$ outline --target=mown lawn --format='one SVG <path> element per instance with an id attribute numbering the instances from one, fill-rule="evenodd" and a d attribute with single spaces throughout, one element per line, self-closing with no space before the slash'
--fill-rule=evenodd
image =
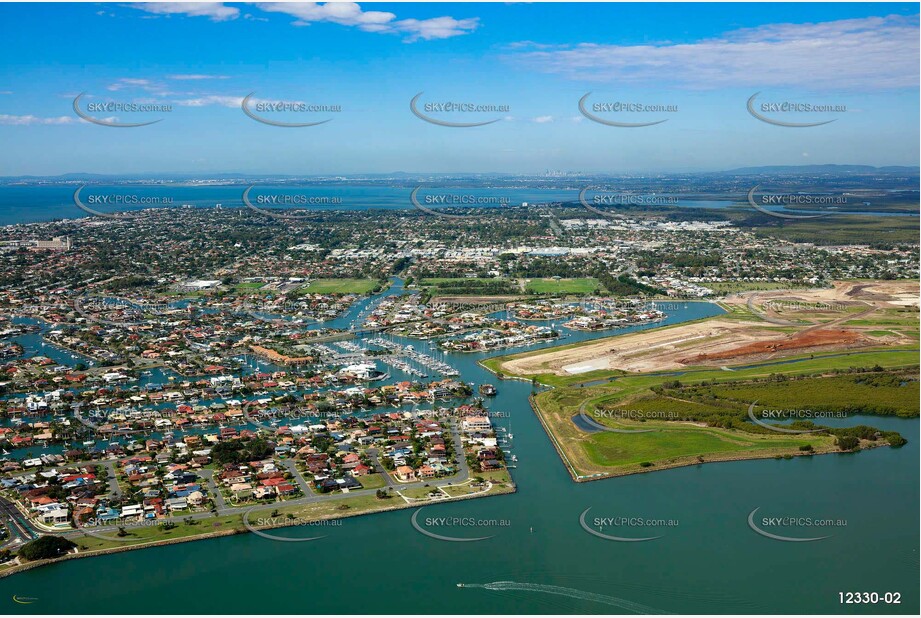
<path id="1" fill-rule="evenodd" d="M 243 529 L 242 515 L 231 515 L 198 520 L 192 525 L 179 521 L 175 528 L 168 530 L 161 526 L 145 525 L 124 525 L 126 536 L 119 538 L 117 530 L 101 531 L 97 534 L 111 538 L 107 539 L 89 535 L 74 539 L 81 551 L 92 551 L 129 546 L 146 543 L 190 537 L 236 529 Z"/>
<path id="2" fill-rule="evenodd" d="M 358 480 L 364 489 L 378 489 L 385 486 L 386 482 L 382 475 L 378 473 L 359 477 Z"/>
<path id="3" fill-rule="evenodd" d="M 647 433 L 625 434 L 602 432 L 595 434 L 586 442 L 585 447 L 589 457 L 593 463 L 603 466 L 624 466 L 646 462 L 656 462 L 673 458 L 703 456 L 725 453 L 747 453 L 766 450 L 797 451 L 799 446 L 821 442 L 829 442 L 832 438 L 812 436 L 806 437 L 778 438 L 754 436 L 750 437 L 740 432 L 719 431 L 706 428 L 689 428 L 685 429 L 671 429 Z"/>
<path id="4" fill-rule="evenodd" d="M 441 492 L 433 485 L 428 487 L 410 488 L 406 488 L 400 489 L 398 486 L 397 490 L 402 495 L 408 498 L 417 499 L 427 499 L 430 493 L 434 491 L 440 494 Z"/>
<path id="5" fill-rule="evenodd" d="M 803 355 L 796 362 L 729 371 L 710 368 L 690 369 L 678 378 L 683 387 L 666 389 L 666 396 L 655 395 L 650 389 L 674 378 L 665 376 L 600 372 L 579 376 L 539 376 L 540 381 L 553 384 L 556 388 L 537 395 L 538 412 L 577 475 L 624 474 L 693 463 L 700 456 L 706 461 L 739 458 L 783 457 L 802 454 L 799 447 L 809 443 L 818 452 L 835 451 L 834 438 L 827 436 L 789 436 L 695 426 L 690 424 L 655 420 L 644 422 L 598 417 L 594 411 L 602 407 L 621 411 L 674 412 L 680 418 L 729 415 L 744 423 L 748 405 L 757 400 L 760 406 L 793 409 L 826 410 L 833 406 L 852 411 L 872 412 L 871 407 L 884 413 L 917 416 L 919 395 L 917 380 L 872 380 L 870 374 L 856 374 L 762 383 L 729 384 L 725 382 L 767 377 L 773 374 L 795 375 L 824 373 L 834 369 L 881 366 L 891 368 L 917 366 L 917 353 L 908 349 L 896 351 L 890 349 L 818 356 Z M 620 434 L 612 432 L 585 433 L 571 420 L 583 405 L 590 418 L 609 426 L 632 429 L 659 429 L 653 433 Z M 610 376 L 614 381 L 588 386 L 578 386 L 578 382 Z M 654 466 L 640 467 L 642 462 L 651 462 Z"/>
<path id="6" fill-rule="evenodd" d="M 421 285 L 426 286 L 451 287 L 457 285 L 468 284 L 475 285 L 479 284 L 481 285 L 495 283 L 504 283 L 508 280 L 497 278 L 476 278 L 459 277 L 455 278 L 425 278 L 421 280 Z"/>
<path id="7" fill-rule="evenodd" d="M 729 282 L 709 282 L 702 284 L 717 293 L 724 294 L 751 291 L 767 291 L 791 289 L 803 289 L 808 286 L 799 286 L 790 282 L 757 282 L 731 281 Z"/>
<path id="8" fill-rule="evenodd" d="M 379 285 L 379 281 L 374 279 L 317 279 L 311 281 L 299 290 L 300 293 L 341 294 L 367 294 L 373 292 Z"/>
<path id="9" fill-rule="evenodd" d="M 541 279 L 532 279 L 527 282 L 526 287 L 526 291 L 541 294 L 590 294 L 596 291 L 599 287 L 599 282 L 596 278 L 588 277 L 590 278 L 551 279 L 553 278 Z"/>
<path id="10" fill-rule="evenodd" d="M 426 278 L 421 280 L 420 285 L 429 289 L 434 295 L 472 295 L 487 296 L 521 294 L 517 281 L 504 278 L 476 278 L 458 277 L 456 278 Z"/>

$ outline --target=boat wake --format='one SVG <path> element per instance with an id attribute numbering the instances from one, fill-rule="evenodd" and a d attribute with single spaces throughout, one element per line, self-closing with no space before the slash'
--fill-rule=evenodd
<path id="1" fill-rule="evenodd" d="M 495 591 L 520 591 L 544 593 L 558 595 L 581 600 L 585 600 L 618 607 L 640 614 L 668 614 L 669 612 L 616 597 L 558 586 L 507 581 L 500 581 L 481 584 L 458 584 L 458 587 L 469 588 L 482 588 Z"/>

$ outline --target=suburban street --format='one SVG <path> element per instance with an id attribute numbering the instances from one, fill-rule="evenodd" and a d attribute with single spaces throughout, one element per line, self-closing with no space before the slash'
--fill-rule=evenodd
<path id="1" fill-rule="evenodd" d="M 284 459 L 281 463 L 291 475 L 304 495 L 298 498 L 272 503 L 249 504 L 242 506 L 229 506 L 214 482 L 214 469 L 204 468 L 197 470 L 214 501 L 214 509 L 181 515 L 181 519 L 204 520 L 218 516 L 241 514 L 256 509 L 267 510 L 275 508 L 308 505 L 341 499 L 346 496 L 376 495 L 377 489 L 364 489 L 316 495 L 298 470 L 294 459 Z M 390 492 L 464 484 L 470 479 L 470 471 L 463 453 L 460 431 L 455 422 L 446 431 L 455 444 L 457 474 L 437 480 L 396 482 L 381 464 L 378 448 L 369 448 L 367 452 L 377 473 L 382 475 Z M 6 543 L 24 543 L 15 539 L 29 540 L 38 534 L 25 523 L 25 517 L 13 502 L 0 497 L 0 516 L 16 538 Z M 120 490 L 115 469 L 116 459 L 88 461 L 70 465 L 96 465 L 105 469 L 110 487 L 109 497 L 114 497 Z M 114 536 L 120 527 L 131 527 L 122 525 L 92 527 L 91 531 L 111 540 L 122 540 Z M 83 536 L 87 530 L 41 531 L 46 534 L 54 534 L 73 539 Z M 398 495 L 390 499 L 404 499 Z M 20 476 L 31 472 L 18 472 Z"/>

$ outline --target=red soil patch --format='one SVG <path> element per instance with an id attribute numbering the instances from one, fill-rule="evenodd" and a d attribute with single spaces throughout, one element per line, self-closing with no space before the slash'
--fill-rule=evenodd
<path id="1" fill-rule="evenodd" d="M 861 342 L 862 338 L 856 331 L 840 329 L 820 329 L 801 332 L 786 338 L 752 343 L 735 348 L 718 352 L 700 354 L 679 360 L 682 364 L 689 364 L 702 361 L 713 360 L 726 360 L 741 357 L 812 348 L 831 346 L 845 347 Z"/>

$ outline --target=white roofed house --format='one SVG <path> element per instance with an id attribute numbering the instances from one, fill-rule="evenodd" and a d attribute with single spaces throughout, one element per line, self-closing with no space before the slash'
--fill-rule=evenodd
<path id="1" fill-rule="evenodd" d="M 69 509 L 65 508 L 56 508 L 56 509 L 44 511 L 39 515 L 43 524 L 58 527 L 69 527 L 70 519 Z"/>
<path id="2" fill-rule="evenodd" d="M 376 365 L 372 363 L 359 363 L 344 367 L 339 372 L 340 375 L 350 375 L 359 380 L 373 380 L 382 378 L 385 374 L 377 369 Z"/>
<path id="3" fill-rule="evenodd" d="M 143 504 L 135 504 L 133 505 L 127 505 L 123 507 L 121 512 L 120 517 L 124 519 L 131 518 L 141 518 L 144 514 Z"/>
<path id="4" fill-rule="evenodd" d="M 484 416 L 466 416 L 462 421 L 462 428 L 464 432 L 477 431 L 485 431 L 491 429 L 491 423 L 488 417 Z"/>
<path id="5" fill-rule="evenodd" d="M 183 497 L 176 498 L 166 499 L 166 505 L 170 511 L 184 510 L 188 508 L 187 498 Z"/>

